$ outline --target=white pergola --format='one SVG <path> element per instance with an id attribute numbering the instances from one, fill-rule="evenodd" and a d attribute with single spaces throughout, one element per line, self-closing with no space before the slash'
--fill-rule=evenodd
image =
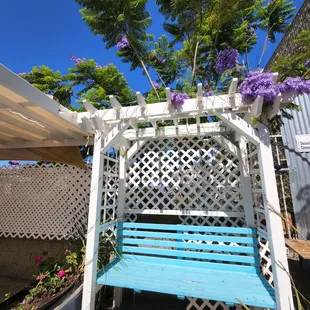
<path id="1" fill-rule="evenodd" d="M 272 107 L 263 111 L 263 98 L 259 97 L 251 104 L 245 104 L 237 91 L 237 79 L 233 79 L 228 94 L 208 97 L 203 96 L 202 85 L 198 85 L 196 98 L 186 100 L 181 107 L 175 108 L 170 102 L 170 89 L 166 89 L 167 101 L 147 105 L 141 93 L 137 92 L 137 106 L 123 107 L 114 96 L 109 96 L 113 109 L 97 110 L 90 104 L 83 102 L 87 112 L 79 113 L 70 111 L 32 86 L 12 72 L 0 64 L 0 150 L 25 149 L 34 149 L 75 146 L 94 143 L 94 149 L 88 227 L 82 310 L 93 310 L 95 303 L 98 249 L 99 235 L 107 230 L 111 222 L 109 214 L 113 213 L 113 220 L 121 222 L 125 220 L 125 215 L 129 213 L 165 214 L 205 216 L 223 216 L 230 217 L 237 216 L 236 212 L 176 210 L 155 211 L 151 210 L 126 210 L 126 161 L 133 157 L 148 141 L 153 139 L 210 136 L 230 153 L 238 157 L 241 163 L 240 178 L 242 185 L 245 222 L 247 227 L 255 227 L 257 220 L 256 214 L 263 216 L 266 222 L 266 229 L 258 228 L 258 234 L 266 240 L 270 247 L 272 272 L 278 310 L 294 309 L 281 219 L 278 214 L 280 209 L 268 128 L 264 123 L 271 119 L 293 99 L 289 95 L 281 94 L 276 98 Z M 117 188 L 103 188 L 102 181 L 106 175 L 117 180 Z M 107 158 L 106 152 L 112 147 L 120 149 L 120 159 Z M 118 167 L 117 173 L 105 169 L 106 159 Z M 256 127 L 249 123 L 250 117 L 260 117 L 264 121 Z M 218 121 L 211 123 L 203 123 L 200 118 L 207 116 L 215 116 Z M 117 193 L 116 205 L 110 204 L 108 196 L 112 192 Z M 173 120 L 173 126 L 159 127 L 158 123 L 167 120 Z M 260 186 L 254 188 L 253 177 L 259 176 Z M 139 129 L 138 124 L 144 122 L 151 124 L 148 128 Z M 255 162 L 252 167 L 250 161 L 257 157 L 258 169 Z M 189 120 L 195 118 L 195 124 L 189 124 Z M 121 295 L 121 291 L 116 289 L 116 295 Z M 258 194 L 262 199 L 256 199 Z"/>
<path id="2" fill-rule="evenodd" d="M 78 121 L 81 122 L 85 119 L 92 120 L 95 131 L 93 167 L 87 238 L 86 260 L 82 310 L 94 309 L 96 286 L 97 262 L 99 234 L 104 232 L 109 228 L 108 217 L 101 215 L 102 211 L 106 214 L 111 206 L 103 201 L 102 194 L 106 192 L 102 187 L 102 178 L 104 174 L 104 153 L 112 146 L 119 148 L 123 154 L 119 159 L 117 214 L 113 217 L 121 223 L 125 218 L 125 213 L 140 214 L 157 214 L 211 216 L 237 216 L 232 212 L 208 211 L 160 210 L 125 210 L 126 180 L 126 170 L 125 161 L 131 158 L 150 139 L 187 137 L 192 136 L 210 136 L 217 141 L 231 153 L 239 156 L 242 163 L 241 177 L 246 225 L 254 228 L 256 219 L 253 213 L 258 212 L 264 215 L 267 223 L 267 231 L 258 228 L 259 233 L 269 242 L 271 257 L 272 270 L 276 295 L 277 309 L 294 309 L 281 219 L 279 215 L 280 209 L 268 128 L 264 123 L 271 119 L 293 99 L 289 94 L 280 94 L 274 102 L 273 106 L 263 111 L 263 98 L 259 97 L 251 104 L 244 104 L 240 94 L 236 92 L 238 79 L 233 79 L 227 95 L 223 95 L 207 97 L 203 96 L 202 85 L 198 85 L 197 96 L 192 99 L 187 99 L 181 107 L 174 107 L 170 100 L 170 89 L 166 88 L 167 100 L 159 103 L 147 104 L 141 93 L 137 92 L 137 106 L 123 107 L 114 96 L 110 96 L 112 109 L 98 111 L 86 102 L 84 104 L 87 112 L 78 114 Z M 252 173 L 260 176 L 261 187 L 254 189 L 251 183 Z M 254 155 L 258 156 L 259 169 L 250 170 L 249 161 Z M 207 115 L 216 116 L 219 121 L 212 123 L 202 123 L 200 118 Z M 251 117 L 260 117 L 264 121 L 257 126 L 253 126 L 250 122 Z M 167 120 L 173 120 L 174 126 L 159 127 L 158 123 Z M 257 208 L 256 194 L 261 195 L 263 200 L 261 209 Z M 151 127 L 139 129 L 137 123 L 148 122 Z M 248 144 L 254 145 L 255 149 L 252 153 L 248 152 Z M 121 294 L 121 290 L 116 290 L 116 303 Z M 188 120 L 194 118 L 195 124 L 188 125 Z"/>

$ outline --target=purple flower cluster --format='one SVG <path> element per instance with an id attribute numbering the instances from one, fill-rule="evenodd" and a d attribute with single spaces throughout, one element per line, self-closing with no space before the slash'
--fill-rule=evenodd
<path id="1" fill-rule="evenodd" d="M 252 23 L 248 23 L 246 30 L 246 32 L 250 35 L 252 35 L 254 33 L 255 29 L 255 28 L 257 25 L 257 23 L 255 22 L 250 22 Z"/>
<path id="2" fill-rule="evenodd" d="M 84 62 L 84 60 L 73 55 L 72 57 L 71 55 L 71 60 L 73 61 L 75 65 L 80 63 Z"/>
<path id="3" fill-rule="evenodd" d="M 216 72 L 220 75 L 224 73 L 227 69 L 231 69 L 237 66 L 238 62 L 239 55 L 238 51 L 230 47 L 229 47 L 224 50 L 220 51 L 216 61 L 215 68 Z"/>
<path id="4" fill-rule="evenodd" d="M 160 86 L 156 81 L 152 81 L 154 87 L 157 91 L 160 87 Z"/>
<path id="5" fill-rule="evenodd" d="M 121 40 L 117 43 L 117 47 L 121 50 L 125 50 L 130 48 L 130 45 L 128 40 L 126 36 L 124 35 L 122 35 Z"/>
<path id="6" fill-rule="evenodd" d="M 283 82 L 278 85 L 279 92 L 283 93 L 294 92 L 298 94 L 310 94 L 310 80 L 305 80 L 298 77 L 292 78 L 294 77 L 289 77 Z"/>
<path id="7" fill-rule="evenodd" d="M 243 99 L 251 101 L 256 99 L 259 95 L 264 97 L 264 102 L 270 102 L 274 100 L 277 96 L 279 92 L 278 88 L 274 82 L 272 73 L 256 72 L 249 72 L 244 82 L 240 85 L 239 90 L 241 94 Z"/>
<path id="8" fill-rule="evenodd" d="M 185 99 L 189 99 L 190 97 L 185 93 L 180 93 L 172 92 L 171 95 L 171 103 L 174 105 L 180 105 L 184 104 Z"/>
<path id="9" fill-rule="evenodd" d="M 215 95 L 212 89 L 209 90 L 204 92 L 203 95 L 205 97 L 214 96 Z"/>
<path id="10" fill-rule="evenodd" d="M 310 59 L 308 59 L 305 63 L 304 65 L 306 68 L 310 68 Z"/>
<path id="11" fill-rule="evenodd" d="M 22 76 L 28 74 L 25 72 L 21 72 L 17 74 L 20 76 Z"/>

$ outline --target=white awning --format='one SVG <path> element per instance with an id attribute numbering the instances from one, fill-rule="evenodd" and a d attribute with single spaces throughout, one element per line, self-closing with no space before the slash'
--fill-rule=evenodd
<path id="1" fill-rule="evenodd" d="M 68 147 L 83 145 L 87 143 L 88 136 L 93 136 L 92 128 L 86 120 L 78 122 L 78 113 L 69 110 L 37 89 L 19 76 L 0 64 L 0 159 L 22 159 L 22 153 L 29 154 L 23 159 L 36 160 L 38 155 L 31 159 L 31 149 L 40 149 L 39 153 L 47 154 L 57 147 L 65 147 L 69 151 Z M 57 161 L 57 156 L 50 155 L 50 159 L 46 158 L 41 160 Z M 19 158 L 11 158 L 12 154 L 20 154 Z M 59 162 L 64 162 L 71 163 L 62 158 Z M 43 148 L 51 148 L 45 152 Z M 58 149 L 57 154 L 62 153 Z"/>

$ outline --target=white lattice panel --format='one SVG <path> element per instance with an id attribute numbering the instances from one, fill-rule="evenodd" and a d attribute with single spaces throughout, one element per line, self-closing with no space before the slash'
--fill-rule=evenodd
<path id="1" fill-rule="evenodd" d="M 252 180 L 253 188 L 253 199 L 255 206 L 254 210 L 255 212 L 255 225 L 259 232 L 258 238 L 259 244 L 258 244 L 260 259 L 260 264 L 262 272 L 267 281 L 273 286 L 273 279 L 270 248 L 269 245 L 267 228 L 264 207 L 264 197 L 261 184 L 260 171 L 259 171 L 257 151 L 255 145 L 249 144 L 250 155 L 249 161 Z"/>
<path id="2" fill-rule="evenodd" d="M 89 201 L 91 168 L 83 169 L 61 164 L 49 165 L 27 165 L 0 167 L 0 236 L 9 237 L 18 237 L 50 239 L 62 239 L 77 238 L 83 236 L 87 228 L 87 213 Z"/>
<path id="3" fill-rule="evenodd" d="M 101 222 L 105 222 L 116 219 L 117 206 L 118 200 L 119 171 L 119 160 L 108 155 L 104 155 L 103 158 L 104 162 L 103 167 L 102 192 L 102 213 Z"/>
<path id="4" fill-rule="evenodd" d="M 219 144 L 209 137 L 188 137 L 186 138 L 174 138 L 148 141 L 127 164 L 126 201 L 126 209 L 139 210 L 175 210 L 198 211 L 218 211 L 243 213 L 240 183 L 239 160 Z M 206 225 L 244 226 L 244 218 L 216 218 L 205 217 L 203 220 Z M 182 223 L 194 224 L 202 218 L 190 216 L 181 216 Z M 136 220 L 136 215 L 128 213 L 127 218 L 132 221 Z"/>
<path id="5" fill-rule="evenodd" d="M 237 304 L 233 306 L 226 305 L 225 303 L 218 301 L 205 300 L 205 299 L 187 297 L 188 301 L 189 299 L 189 303 L 185 310 L 233 310 L 231 309 L 238 310 L 242 310 L 243 308 L 241 305 Z"/>

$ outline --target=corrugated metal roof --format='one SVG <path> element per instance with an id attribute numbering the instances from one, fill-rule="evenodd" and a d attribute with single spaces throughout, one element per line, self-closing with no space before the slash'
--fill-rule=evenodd
<path id="1" fill-rule="evenodd" d="M 293 120 L 283 119 L 285 125 L 281 128 L 282 132 L 284 145 L 288 166 L 290 170 L 290 181 L 293 204 L 297 227 L 304 236 L 308 239 L 310 239 L 310 152 L 298 152 L 296 135 L 305 134 L 310 134 L 310 95 L 301 95 L 295 98 L 295 103 L 299 105 L 302 109 L 302 112 L 290 111 L 294 118 Z"/>

